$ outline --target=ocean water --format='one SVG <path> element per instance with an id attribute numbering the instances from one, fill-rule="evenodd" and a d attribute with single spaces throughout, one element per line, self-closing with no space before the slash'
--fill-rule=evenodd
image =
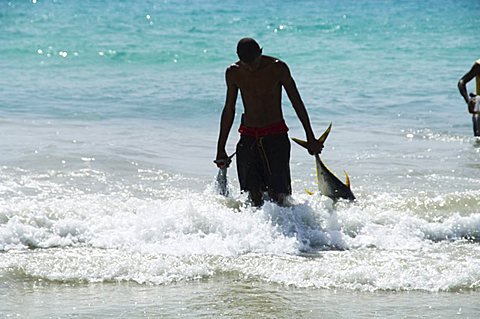
<path id="1" fill-rule="evenodd" d="M 272 1 L 179 1 L 12 0 L 0 2 L 0 318 L 259 318 L 477 318 L 480 314 L 480 142 L 473 137 L 471 118 L 455 84 L 479 57 L 478 24 L 479 1 L 352 1 Z M 293 207 L 283 208 L 267 202 L 260 210 L 247 206 L 239 188 L 234 163 L 228 173 L 232 196 L 225 198 L 215 193 L 214 182 L 217 170 L 213 163 L 221 113 L 225 96 L 224 71 L 235 59 L 236 42 L 245 35 L 256 38 L 266 53 L 288 62 L 318 137 L 331 121 L 334 125 L 321 158 L 340 177 L 347 170 L 357 202 L 334 202 L 317 194 L 307 195 L 305 189 L 315 190 L 314 159 L 296 145 L 292 146 Z M 285 95 L 283 106 L 291 137 L 304 138 L 304 133 Z M 234 152 L 242 104 L 238 100 L 236 121 L 226 151 Z"/>

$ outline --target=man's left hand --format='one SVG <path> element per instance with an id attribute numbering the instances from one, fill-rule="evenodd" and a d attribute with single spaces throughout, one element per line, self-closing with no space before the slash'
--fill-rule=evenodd
<path id="1" fill-rule="evenodd" d="M 308 141 L 308 151 L 310 155 L 314 155 L 319 154 L 322 152 L 324 146 L 323 142 L 321 142 L 315 139 L 313 139 Z"/>

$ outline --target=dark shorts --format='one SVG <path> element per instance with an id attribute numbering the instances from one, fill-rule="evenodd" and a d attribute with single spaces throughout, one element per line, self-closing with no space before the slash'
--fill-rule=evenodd
<path id="1" fill-rule="evenodd" d="M 242 135 L 236 149 L 237 165 L 238 176 L 240 185 L 242 191 L 267 191 L 271 194 L 286 194 L 291 195 L 291 181 L 289 164 L 291 146 L 287 133 L 282 134 L 270 135 L 262 137 L 258 137 Z"/>

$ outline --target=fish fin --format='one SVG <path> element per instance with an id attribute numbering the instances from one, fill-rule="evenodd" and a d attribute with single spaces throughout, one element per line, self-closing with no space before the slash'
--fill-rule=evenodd
<path id="1" fill-rule="evenodd" d="M 292 138 L 293 142 L 294 141 L 301 146 L 305 148 L 309 148 L 307 147 L 307 143 L 306 141 L 295 138 Z"/>
<path id="2" fill-rule="evenodd" d="M 314 192 L 312 192 L 306 188 L 305 189 L 306 193 L 309 195 L 314 195 Z"/>
<path id="3" fill-rule="evenodd" d="M 328 136 L 331 130 L 332 126 L 332 122 L 331 122 L 328 127 L 318 140 L 320 142 L 324 143 Z"/>
<path id="4" fill-rule="evenodd" d="M 350 188 L 351 190 L 350 183 L 350 179 L 346 171 L 344 171 L 346 177 L 346 181 L 345 184 L 349 190 Z"/>
<path id="5" fill-rule="evenodd" d="M 322 143 L 324 143 L 328 136 L 331 130 L 332 124 L 331 122 L 325 131 L 318 140 L 319 141 Z M 292 138 L 293 142 L 294 141 L 301 146 L 307 149 L 308 149 L 308 145 L 307 141 L 302 140 L 297 138 Z"/>

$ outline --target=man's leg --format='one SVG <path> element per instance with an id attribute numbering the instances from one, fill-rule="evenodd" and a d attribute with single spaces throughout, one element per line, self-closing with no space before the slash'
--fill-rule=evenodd
<path id="1" fill-rule="evenodd" d="M 259 156 L 257 145 L 255 137 L 245 136 L 243 135 L 237 145 L 236 151 L 237 163 L 237 170 L 241 191 L 247 191 L 249 196 L 249 202 L 254 206 L 259 207 L 263 205 L 263 193 L 265 189 L 265 185 L 263 179 L 263 173 L 261 169 L 261 159 Z"/>
<path id="2" fill-rule="evenodd" d="M 260 207 L 263 205 L 264 201 L 263 196 L 263 192 L 259 191 L 250 191 L 248 192 L 249 196 L 249 200 L 251 204 L 252 205 L 256 207 Z"/>
<path id="3" fill-rule="evenodd" d="M 263 139 L 263 146 L 265 151 L 264 155 L 269 166 L 270 172 L 267 182 L 267 186 L 269 197 L 280 206 L 288 206 L 288 196 L 291 195 L 291 182 L 289 162 L 290 160 L 290 142 L 287 134 L 279 135 L 269 136 Z"/>

